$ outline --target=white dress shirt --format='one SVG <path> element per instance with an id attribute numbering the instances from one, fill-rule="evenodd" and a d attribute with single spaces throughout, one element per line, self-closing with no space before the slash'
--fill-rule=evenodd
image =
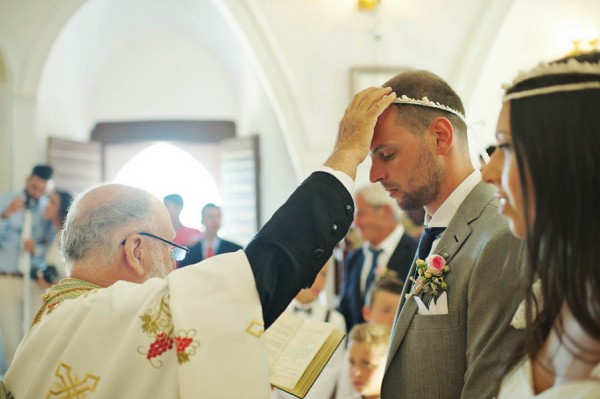
<path id="1" fill-rule="evenodd" d="M 382 251 L 377 260 L 376 276 L 379 276 L 385 272 L 389 260 L 399 243 L 405 231 L 405 230 L 402 224 L 398 224 L 396 228 L 376 247 L 376 249 L 381 249 Z M 364 296 L 367 288 L 366 283 L 371 267 L 373 255 L 369 247 L 374 248 L 369 242 L 363 242 L 362 247 L 364 257 L 364 261 L 361 272 L 361 280 L 360 282 L 361 292 Z"/>
<path id="2" fill-rule="evenodd" d="M 460 183 L 457 187 L 442 204 L 432 216 L 426 214 L 425 219 L 425 223 L 427 227 L 447 227 L 458 210 L 458 209 L 468 195 L 482 179 L 481 171 L 475 169 L 467 178 Z M 444 233 L 440 233 L 433 242 L 430 253 L 434 253 L 437 244 Z"/>

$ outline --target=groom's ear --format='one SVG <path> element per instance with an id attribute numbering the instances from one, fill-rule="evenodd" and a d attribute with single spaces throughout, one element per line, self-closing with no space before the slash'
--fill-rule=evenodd
<path id="1" fill-rule="evenodd" d="M 439 155 L 446 155 L 450 150 L 455 140 L 454 134 L 454 130 L 451 122 L 446 118 L 442 117 L 438 117 L 432 122 L 431 127 L 432 130 L 435 135 L 436 145 L 436 153 Z"/>

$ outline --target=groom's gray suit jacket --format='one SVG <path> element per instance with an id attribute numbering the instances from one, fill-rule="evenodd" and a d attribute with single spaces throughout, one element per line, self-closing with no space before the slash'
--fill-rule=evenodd
<path id="1" fill-rule="evenodd" d="M 522 333 L 510 326 L 510 322 L 522 298 L 519 290 L 521 249 L 520 242 L 511 235 L 506 222 L 498 212 L 498 205 L 492 188 L 480 182 L 468 195 L 447 227 L 434 252 L 445 257 L 450 270 L 447 276 L 448 315 L 418 315 L 415 299 L 406 300 L 403 291 L 398 313 L 395 319 L 382 388 L 382 399 L 441 398 L 490 398 L 498 376 L 507 358 L 522 337 Z M 414 261 L 409 275 L 414 275 Z M 408 290 L 411 284 L 406 284 L 404 290 Z"/>

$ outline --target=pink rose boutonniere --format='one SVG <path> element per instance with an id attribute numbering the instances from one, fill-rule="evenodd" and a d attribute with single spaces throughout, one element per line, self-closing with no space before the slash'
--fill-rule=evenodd
<path id="1" fill-rule="evenodd" d="M 410 279 L 414 284 L 412 293 L 406 295 L 407 299 L 415 295 L 419 295 L 423 292 L 430 293 L 435 296 L 439 295 L 441 292 L 446 291 L 448 287 L 445 279 L 450 269 L 445 260 L 442 256 L 433 253 L 424 260 L 420 259 L 416 259 L 416 265 L 418 276 L 415 280 L 411 275 Z"/>

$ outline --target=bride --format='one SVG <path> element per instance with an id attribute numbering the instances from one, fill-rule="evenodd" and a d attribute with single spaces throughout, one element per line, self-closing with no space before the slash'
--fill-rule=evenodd
<path id="1" fill-rule="evenodd" d="M 598 194 L 600 185 L 600 52 L 595 52 L 559 60 L 520 74 L 506 92 L 496 131 L 498 147 L 483 172 L 484 180 L 496 186 L 501 203 L 500 212 L 508 218 L 513 234 L 526 239 L 527 263 L 524 278 L 527 289 L 526 300 L 513 321 L 521 319 L 526 330 L 526 337 L 514 354 L 497 389 L 499 398 L 600 398 L 600 262 L 596 260 L 596 251 L 600 251 L 600 202 Z"/>

